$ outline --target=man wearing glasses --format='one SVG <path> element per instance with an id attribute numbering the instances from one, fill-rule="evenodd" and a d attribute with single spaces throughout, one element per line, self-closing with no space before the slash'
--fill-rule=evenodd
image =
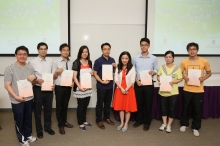
<path id="1" fill-rule="evenodd" d="M 201 127 L 202 110 L 203 102 L 204 91 L 203 84 L 205 80 L 211 76 L 211 71 L 209 61 L 201 57 L 197 56 L 198 51 L 200 46 L 196 43 L 193 42 L 188 44 L 186 48 L 190 57 L 184 60 L 183 60 L 180 67 L 182 71 L 183 75 L 183 79 L 185 80 L 183 92 L 183 100 L 182 113 L 180 121 L 181 127 L 180 126 L 180 131 L 185 132 L 189 125 L 189 111 L 191 104 L 192 106 L 192 117 L 193 119 L 191 127 L 193 131 L 194 136 L 199 136 L 199 131 L 198 131 Z M 192 85 L 195 83 L 192 83 L 188 76 L 189 72 L 190 71 L 194 72 L 194 70 L 200 72 L 198 77 L 197 79 L 200 84 L 198 85 Z M 204 75 L 204 71 L 206 71 L 206 75 Z"/>
<path id="2" fill-rule="evenodd" d="M 34 98 L 34 112 L 36 128 L 37 136 L 39 138 L 43 138 L 43 128 L 41 123 L 41 119 L 42 105 L 44 108 L 44 131 L 51 135 L 54 135 L 55 133 L 51 128 L 52 105 L 53 97 L 53 91 L 52 91 L 54 87 L 51 87 L 51 90 L 47 91 L 42 91 L 41 86 L 44 81 L 42 78 L 42 74 L 45 73 L 53 74 L 52 73 L 52 59 L 47 57 L 46 57 L 48 49 L 48 47 L 46 43 L 42 42 L 37 45 L 38 53 L 38 57 L 37 57 L 32 60 L 31 60 L 30 64 L 34 67 L 35 75 L 37 78 L 36 84 L 33 86 Z"/>
<path id="3" fill-rule="evenodd" d="M 36 141 L 36 137 L 32 136 L 31 137 L 32 129 L 32 120 L 33 100 L 34 96 L 24 97 L 20 94 L 19 96 L 18 82 L 22 83 L 26 85 L 29 82 L 25 81 L 27 80 L 33 84 L 35 84 L 36 80 L 36 78 L 34 74 L 34 70 L 32 66 L 26 63 L 27 58 L 29 53 L 28 49 L 24 46 L 21 46 L 16 48 L 15 52 L 16 62 L 6 68 L 4 75 L 4 86 L 7 91 L 8 91 L 11 102 L 14 119 L 17 138 L 22 146 L 29 146 L 29 142 L 33 142 Z"/>
<path id="4" fill-rule="evenodd" d="M 154 93 L 154 85 L 152 80 L 152 85 L 143 85 L 141 81 L 140 75 L 141 71 L 143 71 L 148 70 L 148 74 L 152 76 L 156 75 L 158 68 L 157 59 L 154 55 L 150 54 L 148 50 L 150 46 L 150 40 L 147 38 L 142 38 L 140 41 L 140 43 L 141 53 L 137 55 L 133 58 L 133 64 L 135 68 L 136 72 L 136 81 L 134 85 L 137 102 L 137 106 L 138 110 L 136 114 L 136 121 L 133 126 L 134 128 L 138 127 L 142 124 L 144 124 L 143 129 L 144 131 L 148 131 L 149 129 L 152 118 L 152 105 Z M 145 112 L 144 110 L 145 108 Z"/>

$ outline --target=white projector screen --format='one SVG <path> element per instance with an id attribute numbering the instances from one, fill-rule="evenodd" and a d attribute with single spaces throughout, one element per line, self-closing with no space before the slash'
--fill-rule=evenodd
<path id="1" fill-rule="evenodd" d="M 195 42 L 199 44 L 199 55 L 220 55 L 220 0 L 148 0 L 148 5 L 147 36 L 151 41 L 151 53 L 156 54 L 164 54 L 168 50 L 172 50 L 176 54 L 187 54 L 186 45 L 191 42 Z"/>
<path id="2" fill-rule="evenodd" d="M 22 45 L 26 46 L 29 50 L 29 54 L 37 54 L 37 44 L 40 42 L 44 42 L 48 44 L 48 54 L 59 54 L 59 47 L 61 43 L 68 43 L 68 0 L 24 0 L 20 1 L 16 0 L 2 0 L 0 3 L 0 55 L 14 54 L 15 48 Z"/>

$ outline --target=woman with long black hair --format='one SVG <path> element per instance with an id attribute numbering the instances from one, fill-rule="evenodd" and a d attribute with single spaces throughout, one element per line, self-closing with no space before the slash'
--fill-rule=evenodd
<path id="1" fill-rule="evenodd" d="M 115 74 L 115 82 L 117 86 L 115 92 L 112 107 L 113 105 L 114 110 L 119 111 L 121 123 L 120 126 L 117 127 L 118 130 L 122 130 L 123 132 L 127 131 L 128 127 L 128 123 L 130 119 L 130 116 L 131 112 L 135 112 L 137 111 L 136 98 L 134 88 L 133 86 L 135 81 L 136 74 L 135 69 L 132 64 L 131 61 L 131 56 L 129 52 L 125 51 L 121 53 L 119 57 L 119 62 L 116 69 Z"/>

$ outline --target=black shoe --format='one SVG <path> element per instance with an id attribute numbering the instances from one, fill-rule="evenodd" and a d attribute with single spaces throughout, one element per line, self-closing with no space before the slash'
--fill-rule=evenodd
<path id="1" fill-rule="evenodd" d="M 46 130 L 44 131 L 51 135 L 54 135 L 56 133 L 51 129 L 50 130 Z"/>
<path id="2" fill-rule="evenodd" d="M 37 137 L 39 138 L 43 138 L 43 132 L 37 132 Z"/>

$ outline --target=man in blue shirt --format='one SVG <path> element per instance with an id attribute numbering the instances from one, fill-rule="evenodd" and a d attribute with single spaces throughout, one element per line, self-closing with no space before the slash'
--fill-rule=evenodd
<path id="1" fill-rule="evenodd" d="M 148 131 L 152 118 L 152 104 L 154 93 L 154 86 L 152 81 L 152 85 L 143 85 L 141 82 L 140 76 L 140 72 L 145 70 L 149 70 L 148 74 L 152 76 L 153 79 L 153 75 L 156 75 L 158 68 L 157 58 L 153 55 L 148 52 L 148 50 L 150 46 L 150 40 L 147 38 L 142 38 L 140 41 L 141 53 L 137 55 L 133 58 L 133 64 L 135 68 L 136 72 L 136 81 L 134 85 L 136 96 L 137 102 L 137 106 L 138 110 L 136 116 L 136 121 L 133 126 L 135 128 L 141 125 L 142 124 L 144 124 L 143 130 L 146 131 Z M 143 112 L 143 109 L 145 109 L 145 112 Z"/>
<path id="2" fill-rule="evenodd" d="M 103 123 L 102 124 L 102 120 L 107 123 L 111 125 L 112 125 L 116 124 L 114 122 L 110 120 L 110 107 L 112 99 L 113 87 L 113 80 L 102 80 L 102 65 L 111 65 L 115 68 L 116 67 L 115 60 L 109 56 L 110 52 L 111 46 L 109 43 L 105 43 L 101 45 L 102 52 L 102 56 L 95 60 L 94 67 L 93 66 L 94 72 L 94 77 L 96 78 L 97 82 L 97 95 L 96 114 L 96 122 L 98 127 L 102 129 L 105 129 L 105 127 Z M 104 102 L 104 117 L 102 117 L 103 105 Z"/>

